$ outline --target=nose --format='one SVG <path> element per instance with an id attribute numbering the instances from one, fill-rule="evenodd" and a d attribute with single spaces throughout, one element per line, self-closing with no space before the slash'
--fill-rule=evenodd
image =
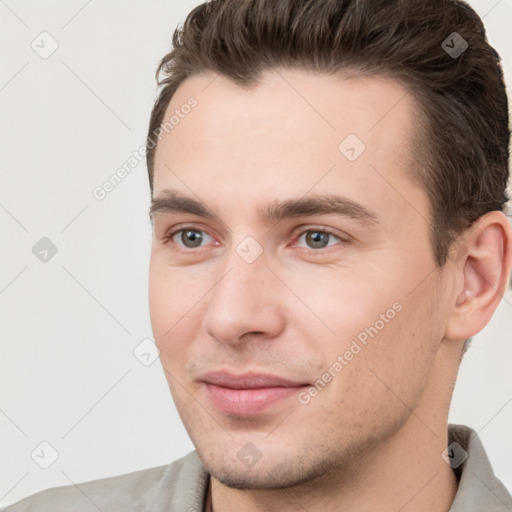
<path id="1" fill-rule="evenodd" d="M 207 309 L 202 321 L 202 327 L 211 336 L 223 343 L 234 345 L 241 344 L 250 339 L 256 338 L 261 340 L 275 338 L 283 330 L 285 322 L 282 307 L 282 286 L 279 281 L 266 265 L 266 258 L 262 255 L 250 264 L 234 252 L 226 263 L 224 274 L 220 277 L 207 299 Z"/>

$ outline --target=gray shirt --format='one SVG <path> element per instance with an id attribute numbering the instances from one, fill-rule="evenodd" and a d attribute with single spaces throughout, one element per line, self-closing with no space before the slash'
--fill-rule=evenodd
<path id="1" fill-rule="evenodd" d="M 5 509 L 4 512 L 167 512 L 204 512 L 209 476 L 198 457 L 197 452 L 193 452 L 167 465 L 139 471 L 123 475 L 91 481 L 84 483 L 49 489 L 30 496 Z M 506 488 L 495 476 L 482 444 L 475 431 L 463 425 L 449 424 L 448 429 L 448 451 L 445 460 L 453 460 L 452 466 L 459 480 L 459 487 L 449 512 L 512 512 L 512 499 Z M 460 466 L 458 461 L 466 457 L 466 451 L 469 456 Z"/>

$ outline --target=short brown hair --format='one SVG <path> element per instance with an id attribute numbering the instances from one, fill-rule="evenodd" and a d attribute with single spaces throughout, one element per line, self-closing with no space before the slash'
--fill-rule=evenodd
<path id="1" fill-rule="evenodd" d="M 151 190 L 153 186 L 154 158 L 157 141 L 154 132 L 162 123 L 167 108 L 178 86 L 188 77 L 209 71 L 222 74 L 241 86 L 255 85 L 263 71 L 279 68 L 298 68 L 331 74 L 352 70 L 364 75 L 381 75 L 393 78 L 407 86 L 423 114 L 411 143 L 414 160 L 412 172 L 429 196 L 432 212 L 431 240 L 436 261 L 441 267 L 446 261 L 451 242 L 485 213 L 506 208 L 510 138 L 507 98 L 499 56 L 487 41 L 482 19 L 464 1 L 452 0 L 211 0 L 200 5 L 191 11 L 182 27 L 174 32 L 172 49 L 160 62 L 156 74 L 161 90 L 152 111 L 148 135 L 147 160 Z M 447 49 L 455 47 L 455 41 L 469 47 L 458 56 L 450 55 Z"/>

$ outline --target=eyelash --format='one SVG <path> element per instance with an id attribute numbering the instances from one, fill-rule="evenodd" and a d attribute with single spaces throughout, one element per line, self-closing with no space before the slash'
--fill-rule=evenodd
<path id="1" fill-rule="evenodd" d="M 175 235 L 188 230 L 206 234 L 212 238 L 207 232 L 195 226 L 188 225 L 182 226 L 177 229 L 173 228 L 166 232 L 162 238 L 164 244 L 171 242 Z M 316 233 L 324 233 L 338 239 L 341 243 L 348 243 L 348 240 L 343 239 L 342 237 L 327 229 L 323 228 L 317 228 L 313 227 L 299 232 L 297 236 L 294 236 L 294 242 L 296 242 L 305 234 L 313 232 Z M 333 246 L 329 245 L 327 247 L 318 249 L 303 247 L 299 247 L 304 251 L 311 253 L 316 253 L 323 252 Z M 173 244 L 177 245 L 187 252 L 189 252 L 195 249 L 202 249 L 205 247 L 191 248 L 187 248 L 173 242 Z"/>

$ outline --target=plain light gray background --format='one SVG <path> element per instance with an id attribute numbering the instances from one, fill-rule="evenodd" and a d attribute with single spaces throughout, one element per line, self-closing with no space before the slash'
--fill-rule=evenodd
<path id="1" fill-rule="evenodd" d="M 152 337 L 147 301 L 147 278 L 151 231 L 148 217 L 149 193 L 146 167 L 143 161 L 101 202 L 91 192 L 103 183 L 145 143 L 146 129 L 155 94 L 154 71 L 159 59 L 169 50 L 174 28 L 198 2 L 193 0 L 111 1 L 83 0 L 43 2 L 0 0 L 1 65 L 0 70 L 0 131 L 1 149 L 0 226 L 2 237 L 0 276 L 1 354 L 0 365 L 0 505 L 6 505 L 45 488 L 81 482 L 166 464 L 194 449 L 174 408 L 159 361 L 145 367 L 133 352 L 143 340 Z M 499 478 L 512 490 L 512 371 L 512 295 L 509 291 L 488 327 L 476 339 L 462 366 L 453 401 L 450 422 L 467 424 L 479 432 Z M 512 0 L 474 0 L 469 3 L 484 17 L 490 40 L 503 57 L 507 83 L 512 84 L 512 48 L 510 32 Z M 32 252 L 33 246 L 45 236 L 57 247 L 57 253 L 44 264 Z M 47 470 L 40 467 L 52 461 L 53 450 L 41 442 L 49 443 L 59 456 Z"/>

